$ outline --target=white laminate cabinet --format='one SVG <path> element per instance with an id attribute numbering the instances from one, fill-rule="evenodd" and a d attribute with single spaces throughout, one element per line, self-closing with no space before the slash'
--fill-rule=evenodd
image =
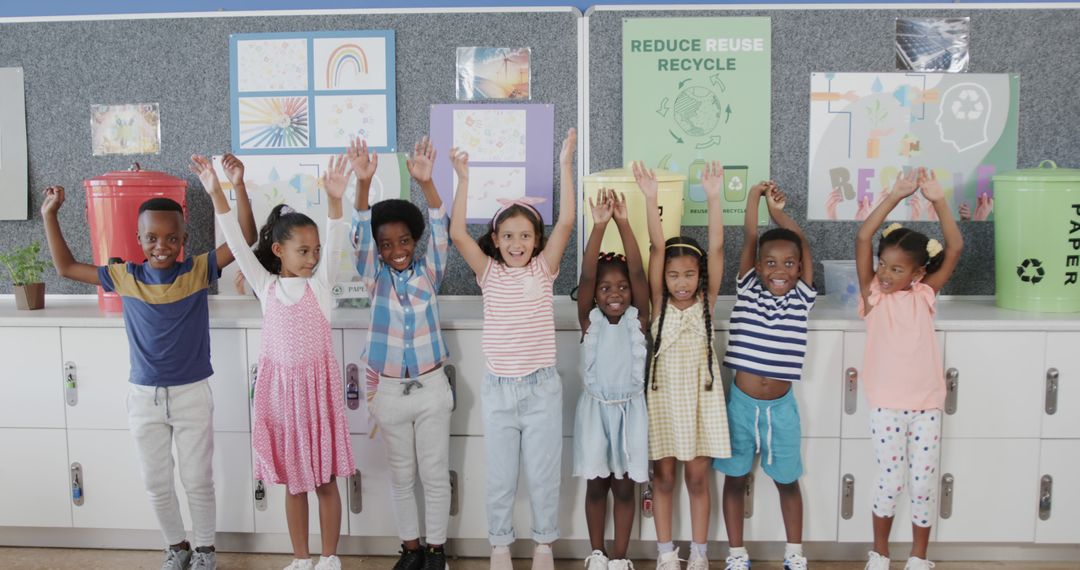
<path id="1" fill-rule="evenodd" d="M 398 537 L 389 469 L 385 454 L 385 445 L 380 435 L 372 439 L 366 434 L 352 436 L 353 451 L 359 476 L 360 494 L 360 513 L 352 513 L 353 504 L 349 505 L 350 533 L 355 536 L 377 536 Z M 418 499 L 420 531 L 424 533 L 422 501 Z M 422 498 L 422 488 L 417 474 L 416 495 Z"/>
<path id="2" fill-rule="evenodd" d="M 0 496 L 0 526 L 47 527 L 70 527 L 72 523 L 72 507 L 66 433 L 63 429 L 28 429 L 4 428 L 0 431 L 0 487 L 5 491 Z"/>
<path id="3" fill-rule="evenodd" d="M 65 428 L 64 378 L 59 329 L 54 327 L 33 328 L 29 327 L 0 328 L 0 360 L 5 367 L 0 380 L 0 387 L 8 397 L 0 398 L 0 428 Z"/>
<path id="4" fill-rule="evenodd" d="M 877 467 L 872 442 L 868 439 L 845 439 L 841 441 L 840 468 L 834 484 L 837 489 L 840 508 L 837 538 L 838 542 L 869 542 L 873 541 L 872 520 L 873 499 L 876 486 Z M 898 497 L 891 537 L 893 542 L 910 542 L 912 538 L 911 512 L 909 495 L 906 491 Z M 850 517 L 844 519 L 844 478 L 847 474 L 852 477 Z M 931 539 L 936 528 L 931 531 Z"/>
<path id="5" fill-rule="evenodd" d="M 127 336 L 124 328 L 65 328 L 60 331 L 64 362 L 72 363 L 77 384 L 78 402 L 73 406 L 66 406 L 67 428 L 72 429 L 95 429 L 128 430 L 126 399 L 129 389 L 130 366 Z"/>
<path id="6" fill-rule="evenodd" d="M 844 357 L 844 333 L 837 331 L 810 331 L 808 338 L 807 354 L 803 371 L 802 380 L 793 386 L 798 402 L 802 424 L 802 435 L 806 438 L 840 438 L 842 405 L 841 394 Z"/>
<path id="7" fill-rule="evenodd" d="M 232 432 L 214 432 L 214 451 L 212 463 L 216 505 L 216 531 L 221 532 L 232 532 L 249 533 L 254 532 L 254 518 L 253 481 L 251 474 L 251 443 L 249 434 Z M 191 530 L 192 524 L 187 496 L 177 468 L 175 484 L 186 529 Z"/>
<path id="8" fill-rule="evenodd" d="M 1048 386 L 1044 385 L 1044 393 L 1042 427 L 1042 438 L 1063 438 L 1080 439 L 1080 333 L 1055 333 L 1046 333 L 1045 381 L 1052 384 Z M 1046 409 L 1046 396 L 1055 403 L 1053 414 Z"/>
<path id="9" fill-rule="evenodd" d="M 213 393 L 214 407 L 213 419 L 215 432 L 228 432 L 249 433 L 250 429 L 248 397 L 249 379 L 247 364 L 249 357 L 244 329 L 211 329 L 211 362 L 214 372 L 209 381 Z"/>
<path id="10" fill-rule="evenodd" d="M 73 526 L 77 528 L 158 530 L 159 526 L 143 484 L 141 468 L 133 438 L 127 430 L 97 429 L 69 429 L 67 433 L 70 462 L 82 465 L 84 505 L 72 507 Z"/>
<path id="11" fill-rule="evenodd" d="M 343 340 L 343 357 L 341 361 L 344 371 L 343 380 L 347 394 L 347 384 L 351 375 L 355 375 L 359 392 L 355 401 L 356 409 L 348 408 L 350 401 L 346 397 L 346 410 L 351 434 L 368 434 L 373 428 L 372 418 L 370 417 L 366 397 L 366 345 L 368 334 L 366 330 L 358 329 L 346 329 L 341 331 Z"/>
<path id="12" fill-rule="evenodd" d="M 837 537 L 838 499 L 837 472 L 840 464 L 841 442 L 840 438 L 803 438 L 802 443 L 804 473 L 800 480 L 803 503 L 803 541 L 834 541 Z M 754 470 L 753 515 L 744 521 L 744 533 L 746 541 L 785 541 L 786 536 L 776 486 L 758 464 Z M 724 475 L 718 472 L 717 476 L 722 480 Z"/>
<path id="13" fill-rule="evenodd" d="M 1036 520 L 1035 542 L 1039 543 L 1070 544 L 1080 543 L 1080 527 L 1076 524 L 1080 514 L 1080 440 L 1043 440 L 1041 444 L 1040 469 L 1038 474 L 1040 484 L 1044 476 L 1048 477 L 1051 485 L 1048 505 L 1048 517 L 1043 521 L 1041 517 Z M 1039 498 L 1043 501 L 1043 493 L 1040 487 Z"/>

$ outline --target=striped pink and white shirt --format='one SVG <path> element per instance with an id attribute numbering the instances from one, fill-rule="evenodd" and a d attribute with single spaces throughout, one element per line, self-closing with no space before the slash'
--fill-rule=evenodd
<path id="1" fill-rule="evenodd" d="M 507 377 L 523 377 L 543 368 L 554 366 L 556 362 L 553 295 L 553 283 L 559 272 L 550 270 L 542 255 L 536 255 L 526 267 L 512 268 L 491 258 L 481 278 L 477 280 L 482 292 L 484 313 L 483 346 L 488 370 L 493 375 Z"/>

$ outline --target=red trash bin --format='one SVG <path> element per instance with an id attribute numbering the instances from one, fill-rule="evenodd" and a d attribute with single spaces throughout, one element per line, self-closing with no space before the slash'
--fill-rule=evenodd
<path id="1" fill-rule="evenodd" d="M 161 172 L 142 170 L 136 161 L 128 171 L 112 171 L 101 176 L 84 181 L 87 204 L 87 211 L 94 264 L 100 266 L 116 262 L 128 262 L 141 263 L 146 260 L 137 239 L 138 221 L 138 210 L 141 204 L 150 198 L 161 197 L 169 198 L 179 203 L 184 210 L 185 221 L 187 219 L 186 196 L 186 181 Z M 116 293 L 106 293 L 98 286 L 99 308 L 106 312 L 120 312 L 122 308 L 121 298 Z M 178 259 L 183 260 L 184 254 L 182 249 Z"/>

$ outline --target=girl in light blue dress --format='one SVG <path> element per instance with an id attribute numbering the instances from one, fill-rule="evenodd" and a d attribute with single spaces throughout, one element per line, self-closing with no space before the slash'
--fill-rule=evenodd
<path id="1" fill-rule="evenodd" d="M 587 570 L 632 570 L 633 566 L 626 556 L 635 510 L 635 484 L 648 481 L 648 420 L 644 392 L 644 377 L 647 345 L 644 333 L 649 321 L 649 289 L 639 248 L 628 222 L 625 197 L 607 189 L 601 189 L 596 203 L 590 202 L 594 224 L 584 254 L 578 293 L 578 311 L 582 334 L 583 393 L 577 405 L 574 435 L 574 476 L 587 478 L 586 517 L 593 552 L 586 560 Z M 613 218 L 627 255 L 600 252 L 601 243 L 608 224 Z M 609 558 L 604 541 L 608 491 L 614 496 L 614 545 Z"/>

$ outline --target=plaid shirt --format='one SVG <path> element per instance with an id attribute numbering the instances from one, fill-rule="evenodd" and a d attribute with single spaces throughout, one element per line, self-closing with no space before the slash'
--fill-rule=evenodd
<path id="1" fill-rule="evenodd" d="M 432 237 L 423 256 L 415 255 L 411 266 L 400 273 L 384 263 L 378 253 L 372 230 L 370 209 L 354 214 L 352 238 L 358 249 L 357 269 L 371 299 L 371 317 L 367 355 L 367 367 L 383 376 L 402 378 L 418 376 L 434 368 L 448 358 L 449 354 L 441 332 L 437 299 L 437 292 L 445 273 L 449 246 L 448 217 L 444 209 L 428 209 Z"/>

